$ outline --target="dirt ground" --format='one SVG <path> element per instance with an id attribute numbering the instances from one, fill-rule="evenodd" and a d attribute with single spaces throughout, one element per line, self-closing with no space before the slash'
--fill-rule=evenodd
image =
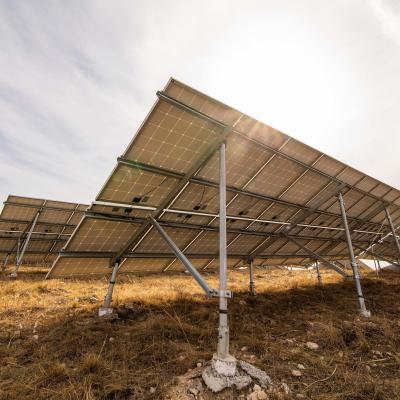
<path id="1" fill-rule="evenodd" d="M 3 275 L 0 281 L 0 399 L 163 399 L 180 383 L 178 378 L 210 360 L 216 347 L 218 310 L 217 299 L 206 299 L 191 277 L 184 274 L 169 276 L 120 276 L 116 286 L 113 304 L 118 307 L 126 306 L 127 311 L 121 318 L 112 320 L 99 319 L 96 314 L 107 289 L 107 280 L 43 280 L 44 270 L 24 268 L 16 282 Z M 284 390 L 268 394 L 268 399 L 400 399 L 400 274 L 386 272 L 377 277 L 371 272 L 364 272 L 362 284 L 371 318 L 367 320 L 358 317 L 354 283 L 326 271 L 322 273 L 323 285 L 317 286 L 315 273 L 306 271 L 257 271 L 255 275 L 258 296 L 249 296 L 247 271 L 230 272 L 229 285 L 235 297 L 228 302 L 231 327 L 231 353 L 240 359 L 250 362 L 263 370 Z M 186 398 L 219 399 L 247 398 L 249 391 L 245 389 L 241 394 L 230 389 L 216 396 L 205 390 L 196 395 L 188 393 Z M 213 287 L 217 287 L 217 275 L 209 274 L 207 279 Z M 308 349 L 306 342 L 317 343 L 318 349 Z"/>

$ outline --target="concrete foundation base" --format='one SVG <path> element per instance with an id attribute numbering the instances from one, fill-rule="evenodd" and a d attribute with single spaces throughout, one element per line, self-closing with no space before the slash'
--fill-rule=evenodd
<path id="1" fill-rule="evenodd" d="M 244 361 L 238 360 L 231 356 L 227 359 L 221 360 L 214 356 L 211 365 L 205 368 L 202 373 L 203 380 L 209 389 L 214 393 L 222 391 L 226 388 L 235 386 L 239 390 L 240 390 L 251 384 L 253 380 L 256 380 L 259 385 L 264 388 L 272 385 L 272 380 L 265 372 L 250 364 Z M 234 369 L 234 375 L 226 375 L 227 372 L 231 374 Z M 235 363 L 233 368 L 231 363 Z"/>
<path id="2" fill-rule="evenodd" d="M 111 316 L 113 313 L 113 308 L 111 307 L 100 307 L 98 312 L 98 316 L 100 317 L 104 317 Z"/>
<path id="3" fill-rule="evenodd" d="M 362 317 L 366 318 L 370 318 L 371 316 L 371 312 L 367 310 L 360 310 L 359 312 Z"/>
<path id="4" fill-rule="evenodd" d="M 220 358 L 215 354 L 214 353 L 211 363 L 212 363 L 212 367 L 219 375 L 228 376 L 234 376 L 236 373 L 236 367 L 237 361 L 234 357 L 230 355 L 225 358 Z"/>

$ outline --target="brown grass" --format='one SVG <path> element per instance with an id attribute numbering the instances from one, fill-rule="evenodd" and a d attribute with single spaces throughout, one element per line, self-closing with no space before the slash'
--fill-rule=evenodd
<path id="1" fill-rule="evenodd" d="M 114 306 L 127 304 L 135 309 L 134 318 L 114 321 L 98 319 L 97 311 L 107 288 L 107 280 L 42 280 L 43 270 L 24 269 L 16 282 L 4 276 L 0 282 L 1 298 L 0 309 L 0 399 L 161 399 L 174 383 L 174 378 L 185 373 L 199 362 L 209 361 L 216 347 L 217 299 L 207 299 L 190 277 L 183 274 L 171 276 L 120 277 L 115 289 Z M 231 328 L 231 351 L 237 357 L 251 362 L 263 369 L 278 383 L 286 381 L 293 393 L 285 398 L 296 398 L 297 393 L 309 399 L 400 399 L 400 276 L 388 272 L 377 279 L 371 272 L 362 281 L 368 305 L 374 316 L 368 321 L 357 317 L 355 289 L 352 282 L 345 282 L 334 274 L 323 272 L 323 287 L 316 286 L 316 277 L 308 272 L 256 271 L 256 282 L 258 295 L 255 299 L 247 293 L 248 282 L 246 272 L 231 272 L 229 285 L 236 295 L 229 303 Z M 229 391 L 219 396 L 205 395 L 207 399 L 236 398 L 237 393 Z M 299 364 L 304 364 L 303 376 L 295 377 L 290 373 Z M 304 345 L 308 341 L 319 343 L 319 350 L 310 350 Z M 210 274 L 207 279 L 213 287 L 217 287 L 217 276 Z M 150 394 L 151 386 L 157 390 Z"/>

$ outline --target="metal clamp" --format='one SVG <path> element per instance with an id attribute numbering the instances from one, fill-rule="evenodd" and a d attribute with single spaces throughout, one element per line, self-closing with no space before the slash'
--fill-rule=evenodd
<path id="1" fill-rule="evenodd" d="M 232 298 L 233 296 L 232 291 L 230 290 L 221 291 L 213 289 L 210 293 L 210 296 L 213 297 L 217 297 Z"/>

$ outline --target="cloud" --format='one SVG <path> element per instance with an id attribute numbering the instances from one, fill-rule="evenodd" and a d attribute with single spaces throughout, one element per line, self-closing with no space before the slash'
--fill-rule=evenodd
<path id="1" fill-rule="evenodd" d="M 201 2 L 190 0 L 132 2 L 128 1 L 31 2 L 17 1 L 0 3 L 0 198 L 15 194 L 83 202 L 92 201 L 155 100 L 155 92 L 163 87 L 169 77 L 173 76 L 320 149 L 395 185 L 400 185 L 400 175 L 385 161 L 396 158 L 397 113 L 400 60 L 388 43 L 381 42 L 361 5 L 345 6 L 340 2 L 327 6 L 312 0 L 299 3 L 295 0 L 234 2 L 226 0 Z M 373 167 L 370 162 L 379 148 L 387 154 L 384 161 Z M 384 117 L 386 141 L 382 141 L 376 131 Z M 359 157 L 354 157 L 354 146 L 359 146 Z M 357 21 L 360 29 L 354 29 L 353 21 Z"/>
<path id="2" fill-rule="evenodd" d="M 375 15 L 380 22 L 381 28 L 388 38 L 394 41 L 400 46 L 400 3 L 396 0 L 368 0 L 368 3 L 372 9 Z"/>

